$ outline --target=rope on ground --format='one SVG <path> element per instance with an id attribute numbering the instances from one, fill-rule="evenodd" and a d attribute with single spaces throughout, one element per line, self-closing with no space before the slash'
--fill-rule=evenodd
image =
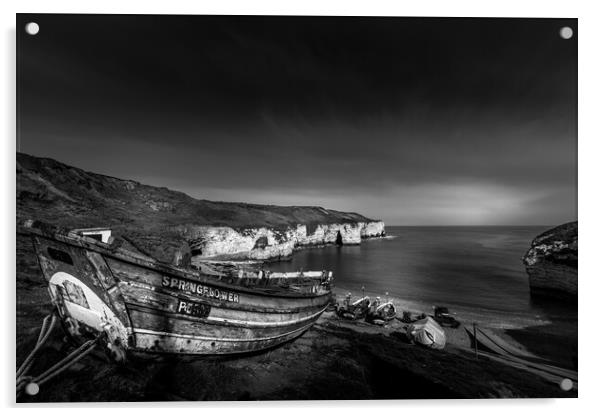
<path id="1" fill-rule="evenodd" d="M 87 341 L 71 353 L 66 357 L 38 376 L 32 379 L 32 382 L 40 385 L 54 377 L 78 361 L 94 349 L 99 338 Z"/>
<path id="2" fill-rule="evenodd" d="M 26 375 L 33 363 L 36 355 L 47 340 L 55 325 L 57 320 L 57 314 L 53 313 L 44 318 L 38 339 L 36 345 L 18 369 L 16 375 L 16 391 L 18 396 L 24 391 L 30 395 L 38 394 L 39 386 L 53 378 L 65 370 L 91 352 L 96 346 L 101 336 L 86 342 L 73 351 L 67 356 L 36 377 Z"/>
<path id="3" fill-rule="evenodd" d="M 44 318 L 41 330 L 40 331 L 36 345 L 19 368 L 16 373 L 17 379 L 21 376 L 28 371 L 32 364 L 36 354 L 43 345 L 52 331 L 57 319 L 56 315 L 53 313 Z M 48 323 L 49 319 L 51 321 L 49 326 Z"/>

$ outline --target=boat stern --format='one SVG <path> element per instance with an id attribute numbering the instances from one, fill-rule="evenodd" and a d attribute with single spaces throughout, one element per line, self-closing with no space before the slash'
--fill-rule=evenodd
<path id="1" fill-rule="evenodd" d="M 129 318 L 119 288 L 102 256 L 98 253 L 65 243 L 57 239 L 45 237 L 41 235 L 33 235 L 34 246 L 41 270 L 46 281 L 51 299 L 67 333 L 78 343 L 99 337 L 105 338 L 105 342 L 109 355 L 117 361 L 125 361 L 125 353 L 133 339 L 130 334 Z"/>

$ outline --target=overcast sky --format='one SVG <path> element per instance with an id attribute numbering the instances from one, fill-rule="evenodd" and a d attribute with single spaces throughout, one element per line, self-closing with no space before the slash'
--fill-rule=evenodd
<path id="1" fill-rule="evenodd" d="M 19 151 L 51 158 L 91 171 L 175 189 L 203 199 L 285 205 L 317 205 L 383 219 L 390 225 L 552 225 L 576 219 L 577 165 L 577 21 L 573 19 L 453 19 L 389 18 L 19 15 L 19 28 L 32 19 L 41 25 L 38 36 L 18 35 Z M 567 41 L 558 34 L 562 26 L 572 26 L 575 36 Z"/>

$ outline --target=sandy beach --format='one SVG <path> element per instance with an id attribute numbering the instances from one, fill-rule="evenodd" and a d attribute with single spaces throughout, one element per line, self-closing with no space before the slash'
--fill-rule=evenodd
<path id="1" fill-rule="evenodd" d="M 457 329 L 445 328 L 448 344 L 461 348 L 471 348 L 471 341 L 463 327 L 471 329 L 474 322 L 479 328 L 484 328 L 526 355 L 530 355 L 567 369 L 577 371 L 577 344 L 578 326 L 571 318 L 564 321 L 551 321 L 542 317 L 536 316 L 530 319 L 521 314 L 514 315 L 509 313 L 500 314 L 496 311 L 480 309 L 476 310 L 469 308 L 455 307 L 450 313 L 463 324 Z M 341 303 L 346 293 L 351 293 L 354 300 L 365 295 L 374 298 L 378 296 L 384 301 L 388 300 L 394 303 L 400 317 L 403 311 L 408 311 L 415 315 L 423 314 L 432 315 L 434 305 L 409 299 L 405 299 L 368 291 L 360 292 L 338 287 L 337 298 Z"/>

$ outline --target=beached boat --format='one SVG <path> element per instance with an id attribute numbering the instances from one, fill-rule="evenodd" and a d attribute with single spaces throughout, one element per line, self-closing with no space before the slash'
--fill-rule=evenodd
<path id="1" fill-rule="evenodd" d="M 396 317 L 396 309 L 393 303 L 388 301 L 382 304 L 378 296 L 370 305 L 366 317 L 366 321 L 373 324 L 380 325 L 385 325 L 389 321 Z"/>
<path id="2" fill-rule="evenodd" d="M 345 298 L 342 305 L 337 308 L 337 315 L 342 318 L 352 320 L 360 319 L 365 317 L 369 307 L 370 303 L 370 298 L 366 296 L 359 299 L 352 303 L 351 300 L 351 294 L 349 293 Z"/>
<path id="3" fill-rule="evenodd" d="M 527 351 L 518 348 L 494 333 L 487 329 L 475 326 L 471 328 L 464 328 L 470 339 L 472 348 L 474 348 L 476 342 L 479 351 L 491 352 L 506 357 L 511 356 L 526 359 L 538 358 Z M 540 361 L 544 361 L 541 358 Z"/>
<path id="4" fill-rule="evenodd" d="M 111 243 L 110 231 L 104 229 L 64 230 L 33 221 L 26 221 L 21 228 L 32 235 L 40 267 L 49 286 L 50 295 L 65 329 L 73 338 L 81 342 L 100 336 L 106 338 L 106 345 L 116 360 L 124 360 L 129 351 L 188 354 L 224 354 L 250 352 L 270 348 L 295 338 L 311 327 L 327 307 L 331 296 L 332 273 L 327 271 L 287 273 L 272 273 L 249 266 L 243 267 L 234 262 L 202 262 L 193 267 L 179 267 L 160 262 L 142 253 L 118 247 Z"/>

